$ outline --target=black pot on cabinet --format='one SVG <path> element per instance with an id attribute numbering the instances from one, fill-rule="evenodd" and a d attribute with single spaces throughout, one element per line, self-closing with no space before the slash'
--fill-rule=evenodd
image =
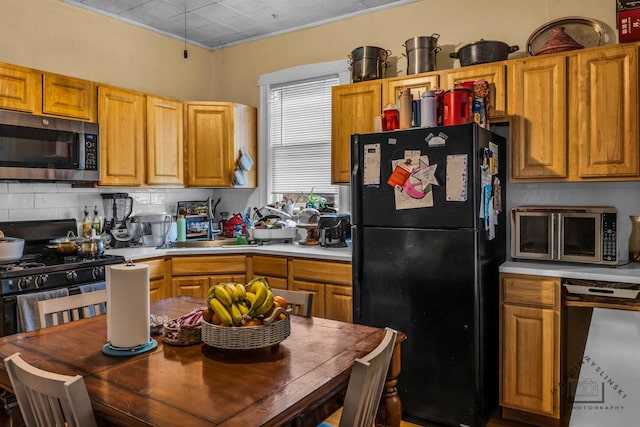
<path id="1" fill-rule="evenodd" d="M 347 247 L 346 241 L 351 235 L 351 230 L 350 217 L 348 214 L 333 213 L 321 215 L 318 221 L 318 226 L 319 242 L 322 247 Z"/>

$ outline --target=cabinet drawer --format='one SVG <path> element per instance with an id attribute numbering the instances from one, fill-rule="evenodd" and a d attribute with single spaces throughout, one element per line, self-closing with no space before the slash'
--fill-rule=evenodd
<path id="1" fill-rule="evenodd" d="M 542 277 L 538 276 L 518 277 L 507 276 L 503 278 L 503 303 L 521 304 L 550 307 L 554 307 L 558 296 L 560 279 L 556 278 Z"/>
<path id="2" fill-rule="evenodd" d="M 253 271 L 255 275 L 273 276 L 282 277 L 287 277 L 287 262 L 286 258 L 282 258 L 265 256 L 253 256 Z"/>
<path id="3" fill-rule="evenodd" d="M 352 269 L 350 263 L 324 262 L 320 261 L 302 260 L 296 259 L 292 261 L 293 279 L 299 279 L 308 280 L 325 283 L 332 283 L 348 285 L 352 285 Z"/>
<path id="4" fill-rule="evenodd" d="M 151 280 L 159 278 L 164 278 L 164 273 L 165 263 L 164 259 L 155 259 L 151 260 L 145 260 L 140 263 L 147 264 L 149 267 L 149 275 Z"/>
<path id="5" fill-rule="evenodd" d="M 194 275 L 209 274 L 232 273 L 240 273 L 245 274 L 246 270 L 246 256 L 242 255 L 234 256 L 205 256 L 183 257 L 174 257 L 172 260 L 172 275 Z"/>

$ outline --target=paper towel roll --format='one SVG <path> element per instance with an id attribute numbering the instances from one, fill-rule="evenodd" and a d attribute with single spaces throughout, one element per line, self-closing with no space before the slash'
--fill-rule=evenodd
<path id="1" fill-rule="evenodd" d="M 137 264 L 129 263 L 117 265 L 108 266 L 106 272 L 107 296 L 107 339 L 113 347 L 124 348 L 132 348 L 148 343 L 150 338 L 150 306 L 149 283 L 149 266 L 143 263 Z"/>

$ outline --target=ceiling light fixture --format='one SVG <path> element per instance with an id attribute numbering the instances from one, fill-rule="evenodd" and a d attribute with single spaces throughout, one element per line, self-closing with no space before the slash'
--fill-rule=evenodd
<path id="1" fill-rule="evenodd" d="M 184 58 L 186 59 L 188 58 L 187 41 L 187 0 L 185 0 L 184 5 L 184 40 L 185 46 L 183 54 Z"/>

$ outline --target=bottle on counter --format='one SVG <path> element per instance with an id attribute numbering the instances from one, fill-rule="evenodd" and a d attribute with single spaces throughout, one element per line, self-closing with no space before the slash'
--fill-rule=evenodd
<path id="1" fill-rule="evenodd" d="M 176 240 L 179 242 L 185 242 L 186 240 L 186 220 L 184 214 L 179 214 L 176 221 L 176 229 L 177 227 L 176 236 Z"/>
<path id="2" fill-rule="evenodd" d="M 84 217 L 82 223 L 82 233 L 83 237 L 88 238 L 91 236 L 92 223 L 92 219 L 89 214 L 89 211 L 87 206 L 85 206 L 84 211 Z"/>
<path id="3" fill-rule="evenodd" d="M 94 232 L 98 235 L 102 234 L 101 233 L 101 225 L 102 221 L 100 216 L 98 214 L 98 208 L 96 204 L 93 211 L 94 215 L 91 224 L 91 228 L 96 231 Z"/>

